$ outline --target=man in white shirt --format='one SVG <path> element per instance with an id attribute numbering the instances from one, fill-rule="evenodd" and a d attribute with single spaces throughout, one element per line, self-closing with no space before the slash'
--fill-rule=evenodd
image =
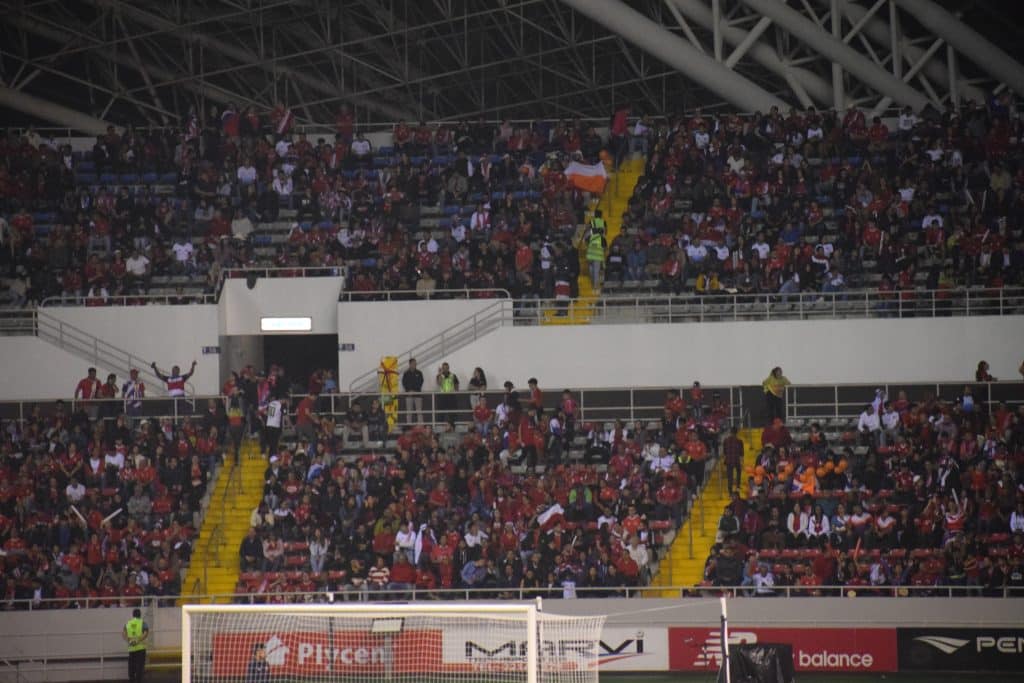
<path id="1" fill-rule="evenodd" d="M 481 530 L 478 523 L 474 521 L 470 525 L 467 531 L 464 535 L 464 539 L 468 548 L 473 548 L 480 547 L 483 542 L 487 540 L 488 536 L 483 530 Z"/>
<path id="2" fill-rule="evenodd" d="M 78 481 L 76 477 L 72 477 L 65 490 L 66 498 L 70 504 L 76 504 L 82 500 L 86 494 L 86 487 Z"/>
<path id="3" fill-rule="evenodd" d="M 365 139 L 363 133 L 359 132 L 351 144 L 350 148 L 352 153 L 358 161 L 369 157 L 372 152 L 372 147 L 369 141 Z"/>
<path id="4" fill-rule="evenodd" d="M 881 431 L 881 425 L 879 416 L 873 405 L 867 404 L 860 416 L 858 422 L 857 430 L 861 437 L 861 443 L 865 445 L 874 444 L 876 445 Z"/>
<path id="5" fill-rule="evenodd" d="M 451 230 L 451 237 L 457 244 L 461 244 L 466 241 L 467 235 L 467 231 L 466 227 L 461 220 L 457 220 L 452 223 Z"/>
<path id="6" fill-rule="evenodd" d="M 172 245 L 171 249 L 175 256 L 175 264 L 177 272 L 191 273 L 193 263 L 192 262 L 194 254 L 194 248 L 192 244 L 187 238 L 179 237 Z"/>
<path id="7" fill-rule="evenodd" d="M 114 467 L 119 471 L 123 469 L 125 465 L 125 458 L 124 453 L 120 450 L 115 450 L 105 454 L 104 459 L 105 467 Z"/>
<path id="8" fill-rule="evenodd" d="M 753 252 L 757 253 L 759 259 L 763 261 L 767 259 L 770 253 L 771 247 L 766 241 L 763 233 L 759 232 L 756 237 L 755 242 L 750 246 Z"/>
<path id="9" fill-rule="evenodd" d="M 909 138 L 913 130 L 917 123 L 917 118 L 910 107 L 905 107 L 901 112 L 898 118 L 898 131 L 901 137 L 905 138 Z"/>
<path id="10" fill-rule="evenodd" d="M 890 440 L 895 440 L 899 433 L 901 422 L 899 413 L 892 408 L 891 402 L 885 401 L 883 405 L 883 412 L 881 416 L 881 423 L 880 444 L 883 446 L 887 445 Z"/>
<path id="11" fill-rule="evenodd" d="M 759 564 L 752 577 L 751 580 L 755 588 L 755 595 L 760 596 L 770 596 L 775 594 L 774 589 L 774 576 L 771 570 L 767 564 Z"/>
<path id="12" fill-rule="evenodd" d="M 694 143 L 697 149 L 704 150 L 708 145 L 710 140 L 710 136 L 706 129 L 706 127 L 702 124 L 698 130 L 694 134 Z"/>
<path id="13" fill-rule="evenodd" d="M 637 565 L 643 573 L 649 564 L 649 554 L 646 546 L 640 543 L 638 537 L 635 535 L 630 538 L 630 543 L 627 550 L 630 557 Z"/>
<path id="14" fill-rule="evenodd" d="M 265 410 L 265 432 L 267 451 L 265 455 L 274 456 L 278 454 L 278 444 L 281 436 L 283 416 L 287 398 L 283 399 L 274 398 L 267 403 Z"/>
<path id="15" fill-rule="evenodd" d="M 691 243 L 686 248 L 686 253 L 690 264 L 697 265 L 703 262 L 706 258 L 708 254 L 707 248 L 703 244 L 697 243 Z"/>
<path id="16" fill-rule="evenodd" d="M 284 170 L 280 170 L 278 173 L 272 184 L 273 191 L 281 198 L 285 198 L 290 197 L 293 191 L 293 183 L 290 177 L 287 176 Z"/>
<path id="17" fill-rule="evenodd" d="M 934 206 L 929 207 L 929 213 L 924 216 L 921 223 L 921 228 L 926 229 L 930 227 L 935 227 L 942 228 L 944 225 L 943 217 L 936 211 Z"/>
<path id="18" fill-rule="evenodd" d="M 289 155 L 291 146 L 291 142 L 287 138 L 283 137 L 275 144 L 275 152 L 278 158 L 283 159 Z"/>
<path id="19" fill-rule="evenodd" d="M 240 184 L 244 186 L 256 183 L 257 179 L 257 173 L 256 169 L 248 159 L 237 169 L 237 178 Z"/>

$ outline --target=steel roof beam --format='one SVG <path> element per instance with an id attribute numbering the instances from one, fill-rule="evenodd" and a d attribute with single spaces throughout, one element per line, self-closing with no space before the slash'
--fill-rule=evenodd
<path id="1" fill-rule="evenodd" d="M 100 135 L 105 133 L 109 123 L 100 118 L 90 116 L 56 103 L 19 91 L 0 85 L 0 105 L 5 107 L 31 115 L 58 125 L 93 135 Z"/>
<path id="2" fill-rule="evenodd" d="M 1024 68 L 1020 63 L 972 29 L 951 13 L 929 0 L 897 0 L 898 5 L 912 14 L 918 22 L 951 45 L 964 56 L 970 59 L 977 66 L 1008 86 L 1019 94 L 1024 94 Z"/>
<path id="3" fill-rule="evenodd" d="M 704 54 L 662 26 L 617 0 L 560 0 L 575 10 L 623 37 L 666 64 L 675 68 L 699 84 L 727 100 L 744 111 L 767 110 L 774 106 L 784 109 L 788 105 L 776 96 L 764 90 L 753 82 Z"/>
<path id="4" fill-rule="evenodd" d="M 830 83 L 811 71 L 788 64 L 781 59 L 777 51 L 765 42 L 759 41 L 749 45 L 748 53 L 752 59 L 773 73 L 785 79 L 792 86 L 790 79 L 799 85 L 793 92 L 802 100 L 801 92 L 820 104 L 832 105 L 833 91 Z M 706 29 L 711 30 L 713 18 L 711 11 L 702 0 L 668 0 L 692 20 Z M 726 25 L 721 27 L 723 36 L 728 43 L 738 47 L 748 41 L 753 32 L 747 32 L 740 28 Z"/>

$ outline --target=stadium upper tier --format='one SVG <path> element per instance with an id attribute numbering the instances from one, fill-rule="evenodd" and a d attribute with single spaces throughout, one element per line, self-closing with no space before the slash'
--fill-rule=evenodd
<path id="1" fill-rule="evenodd" d="M 528 129 L 463 122 L 449 127 L 397 126 L 391 146 L 376 148 L 344 126 L 333 139 L 269 133 L 226 112 L 222 124 L 188 132 L 110 132 L 85 153 L 51 145 L 30 134 L 0 143 L 0 195 L 12 242 L 0 258 L 9 278 L 8 301 L 18 305 L 56 295 L 100 305 L 145 292 L 182 297 L 215 293 L 222 274 L 261 266 L 278 275 L 345 274 L 349 292 L 404 290 L 423 296 L 452 289 L 505 289 L 514 297 L 554 299 L 559 281 L 576 297 L 585 227 L 596 204 L 563 173 L 569 161 L 613 164 L 633 153 L 646 153 L 646 166 L 621 217 L 622 231 L 607 245 L 600 294 L 756 294 L 841 293 L 855 288 L 910 300 L 915 290 L 993 289 L 1022 284 L 1024 256 L 1020 225 L 1024 173 L 1021 120 L 997 103 L 923 119 L 905 111 L 888 126 L 855 110 L 842 116 L 813 110 L 748 117 L 700 114 L 630 122 L 625 136 L 606 138 L 576 122 L 539 123 Z"/>

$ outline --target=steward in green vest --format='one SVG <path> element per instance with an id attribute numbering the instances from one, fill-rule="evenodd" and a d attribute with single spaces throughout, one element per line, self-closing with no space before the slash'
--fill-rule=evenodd
<path id="1" fill-rule="evenodd" d="M 145 642 L 149 635 L 149 628 L 141 617 L 141 610 L 137 608 L 132 611 L 132 617 L 124 626 L 122 636 L 128 645 L 129 661 L 129 683 L 142 683 L 145 666 L 146 652 L 146 646 Z"/>
<path id="2" fill-rule="evenodd" d="M 600 209 L 594 211 L 590 229 L 585 237 L 586 247 L 586 257 L 592 288 L 597 292 L 600 288 L 600 280 L 602 268 L 604 264 L 607 243 L 604 236 L 606 226 Z"/>

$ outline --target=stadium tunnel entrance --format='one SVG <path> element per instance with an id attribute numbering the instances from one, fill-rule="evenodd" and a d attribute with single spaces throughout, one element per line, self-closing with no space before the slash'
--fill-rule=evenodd
<path id="1" fill-rule="evenodd" d="M 221 381 L 225 381 L 232 372 L 250 365 L 264 371 L 272 365 L 278 365 L 284 368 L 289 390 L 294 393 L 307 392 L 310 375 L 317 370 L 331 370 L 337 377 L 338 363 L 338 336 L 334 334 L 266 334 L 262 335 L 242 335 L 221 337 Z"/>

